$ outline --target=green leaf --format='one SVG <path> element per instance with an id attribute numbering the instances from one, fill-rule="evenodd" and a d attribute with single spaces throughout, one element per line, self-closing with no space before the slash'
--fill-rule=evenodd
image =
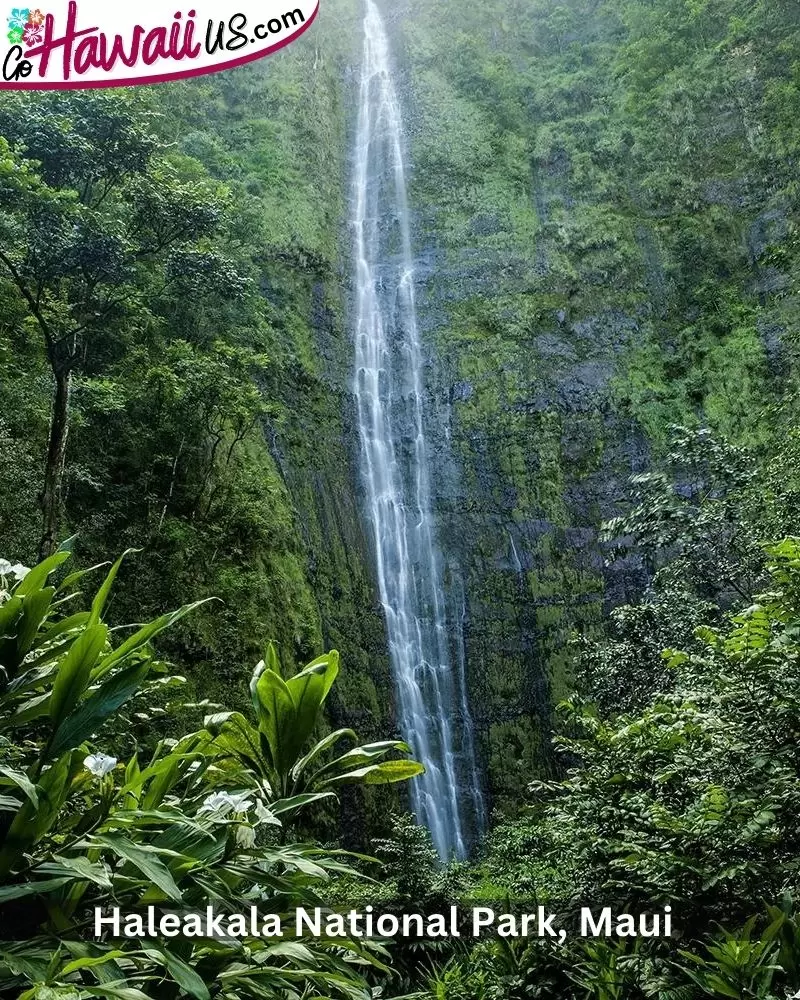
<path id="1" fill-rule="evenodd" d="M 7 833 L 0 854 L 0 877 L 9 872 L 19 857 L 48 832 L 55 822 L 68 795 L 72 779 L 81 766 L 79 754 L 65 753 L 40 776 L 37 786 L 38 807 L 34 807 L 29 799 L 24 802 Z"/>
<path id="2" fill-rule="evenodd" d="M 295 708 L 295 720 L 290 733 L 286 736 L 285 756 L 290 759 L 290 766 L 294 764 L 317 724 L 322 706 L 338 673 L 338 653 L 334 651 L 325 656 L 318 658 L 286 682 Z"/>
<path id="3" fill-rule="evenodd" d="M 120 567 L 124 559 L 129 555 L 142 551 L 135 549 L 127 549 L 117 560 L 111 568 L 95 597 L 91 607 L 89 623 L 91 625 L 99 622 L 112 587 Z"/>
<path id="4" fill-rule="evenodd" d="M 87 627 L 74 642 L 60 665 L 54 684 L 49 706 L 49 715 L 56 729 L 77 704 L 89 684 L 91 673 L 105 646 L 109 630 L 105 624 L 95 624 Z"/>
<path id="5" fill-rule="evenodd" d="M 0 638 L 4 638 L 10 636 L 15 629 L 17 621 L 22 611 L 24 602 L 20 597 L 13 596 L 0 606 Z"/>
<path id="6" fill-rule="evenodd" d="M 112 883 L 108 869 L 102 864 L 92 862 L 88 858 L 80 856 L 70 857 L 55 855 L 52 862 L 48 862 L 38 866 L 37 871 L 55 876 L 65 876 L 74 880 L 88 881 L 108 889 L 112 889 Z"/>
<path id="7" fill-rule="evenodd" d="M 330 778 L 323 782 L 323 786 L 334 787 L 345 784 L 359 784 L 372 785 L 392 783 L 407 780 L 425 772 L 424 766 L 418 762 L 410 760 L 389 761 L 364 767 Z"/>
<path id="8" fill-rule="evenodd" d="M 105 847 L 124 860 L 129 862 L 173 901 L 181 902 L 182 898 L 181 893 L 169 870 L 155 854 L 155 852 L 133 842 L 120 834 L 106 834 L 93 836 L 92 842 Z"/>
<path id="9" fill-rule="evenodd" d="M 327 798 L 335 798 L 335 793 L 331 791 L 306 793 L 280 799 L 270 803 L 269 808 L 274 815 L 278 816 L 288 812 L 292 812 L 314 802 L 320 801 Z"/>
<path id="10" fill-rule="evenodd" d="M 68 876 L 40 881 L 29 881 L 16 885 L 8 885 L 0 887 L 0 904 L 19 899 L 37 895 L 48 894 L 62 887 L 71 880 Z"/>
<path id="11" fill-rule="evenodd" d="M 117 959 L 126 957 L 126 953 L 120 950 L 111 950 L 99 956 L 86 956 L 75 959 L 67 963 L 58 973 L 58 978 L 63 979 L 72 974 L 78 971 L 89 968 L 96 968 Z"/>
<path id="12" fill-rule="evenodd" d="M 176 983 L 188 994 L 198 1000 L 210 1000 L 210 993 L 202 978 L 192 968 L 166 948 L 156 945 L 148 944 L 143 947 L 143 951 L 150 957 L 162 963 Z"/>
<path id="13" fill-rule="evenodd" d="M 260 775 L 264 772 L 265 763 L 261 755 L 258 731 L 239 712 L 227 712 L 205 717 L 204 726 L 215 738 L 215 744 L 220 750 L 229 752 L 236 756 L 251 770 Z"/>
<path id="14" fill-rule="evenodd" d="M 26 725 L 32 721 L 48 714 L 49 702 L 51 695 L 50 690 L 36 696 L 23 703 L 12 715 L 0 724 L 0 730 L 11 729 Z"/>
<path id="15" fill-rule="evenodd" d="M 17 623 L 16 658 L 16 664 L 21 663 L 34 644 L 40 627 L 45 619 L 50 608 L 51 602 L 55 592 L 53 588 L 46 588 L 31 594 L 26 598 L 23 604 L 22 614 Z"/>
<path id="16" fill-rule="evenodd" d="M 410 749 L 408 745 L 402 741 L 390 740 L 363 745 L 356 747 L 320 768 L 314 775 L 312 780 L 316 781 L 331 772 L 344 772 L 373 762 L 390 752 L 408 753 Z"/>
<path id="17" fill-rule="evenodd" d="M 38 798 L 34 784 L 30 780 L 25 773 L 3 765 L 0 765 L 0 774 L 4 775 L 12 781 L 26 796 L 35 808 L 38 808 Z"/>
<path id="18" fill-rule="evenodd" d="M 39 666 L 28 669 L 18 675 L 16 679 L 7 687 L 7 694 L 11 694 L 18 695 L 41 686 L 43 682 L 55 673 L 57 667 L 52 664 L 45 666 Z"/>
<path id="19" fill-rule="evenodd" d="M 14 593 L 16 597 L 25 597 L 41 589 L 50 574 L 70 558 L 71 553 L 67 551 L 59 551 L 32 568 L 21 582 L 16 587 Z"/>
<path id="20" fill-rule="evenodd" d="M 108 561 L 99 563 L 85 569 L 78 570 L 66 576 L 58 588 L 59 591 L 63 591 L 68 590 L 81 580 L 91 574 L 109 565 Z"/>
<path id="21" fill-rule="evenodd" d="M 279 674 L 271 670 L 264 670 L 258 679 L 256 688 L 259 710 L 259 730 L 265 735 L 274 767 L 280 776 L 285 776 L 294 762 L 289 752 L 289 747 L 293 742 L 292 734 L 295 722 L 295 706 L 290 690 Z"/>
<path id="22" fill-rule="evenodd" d="M 177 610 L 161 616 L 153 621 L 143 626 L 103 660 L 97 673 L 97 677 L 104 676 L 111 668 L 130 655 L 143 647 L 161 632 L 170 627 L 186 615 L 214 599 L 206 599 L 186 605 Z"/>
<path id="23" fill-rule="evenodd" d="M 341 740 L 346 738 L 356 742 L 358 737 L 353 730 L 343 728 L 333 732 L 317 742 L 308 753 L 295 764 L 291 772 L 293 780 L 297 780 L 310 763 Z"/>
<path id="24" fill-rule="evenodd" d="M 151 998 L 144 992 L 134 987 L 126 986 L 124 979 L 117 982 L 105 983 L 96 987 L 81 986 L 81 992 L 94 996 L 114 1000 L 151 1000 Z"/>
<path id="25" fill-rule="evenodd" d="M 85 699 L 77 710 L 65 720 L 55 734 L 51 748 L 52 753 L 56 755 L 68 748 L 74 748 L 96 733 L 102 723 L 131 698 L 138 690 L 150 671 L 151 662 L 133 664 L 121 670 L 102 684 Z"/>

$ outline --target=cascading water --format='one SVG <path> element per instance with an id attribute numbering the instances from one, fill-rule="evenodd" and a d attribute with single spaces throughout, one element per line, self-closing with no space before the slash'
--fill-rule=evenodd
<path id="1" fill-rule="evenodd" d="M 427 772 L 412 783 L 412 804 L 418 820 L 429 828 L 441 858 L 463 857 L 482 824 L 484 809 L 461 659 L 454 670 L 441 561 L 432 525 L 427 447 L 423 411 L 422 358 L 417 321 L 400 107 L 392 78 L 386 33 L 374 2 L 366 0 L 365 33 L 355 160 L 353 215 L 357 294 L 355 340 L 357 401 L 362 465 L 369 514 L 374 534 L 380 595 L 385 613 L 401 730 Z"/>

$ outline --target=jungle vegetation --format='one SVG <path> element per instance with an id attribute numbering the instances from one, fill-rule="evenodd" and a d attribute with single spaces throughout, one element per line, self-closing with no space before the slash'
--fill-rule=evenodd
<path id="1" fill-rule="evenodd" d="M 385 642 L 357 500 L 349 384 L 347 204 L 352 92 L 360 45 L 357 3 L 332 0 L 316 31 L 263 64 L 188 83 L 107 93 L 10 95 L 0 98 L 0 994 L 10 999 L 404 997 L 469 1000 L 757 997 L 784 1000 L 800 991 L 800 676 L 800 444 L 797 401 L 800 17 L 793 5 L 737 0 L 490 0 L 480 5 L 405 0 L 389 17 L 410 125 L 411 193 L 424 280 L 433 413 L 447 412 L 450 458 L 439 462 L 442 536 L 464 563 L 471 689 L 494 818 L 470 862 L 440 867 L 423 832 L 405 815 L 402 783 L 416 772 L 395 729 Z M 549 905 L 567 921 L 586 900 L 635 912 L 673 905 L 673 940 L 482 941 L 468 947 L 420 942 L 100 943 L 86 933 L 89 908 L 109 902 L 197 905 L 210 896 L 233 908 L 255 900 L 280 912 L 321 900 L 432 908 L 451 901 Z M 523 554 L 517 567 L 506 556 L 509 534 Z"/>

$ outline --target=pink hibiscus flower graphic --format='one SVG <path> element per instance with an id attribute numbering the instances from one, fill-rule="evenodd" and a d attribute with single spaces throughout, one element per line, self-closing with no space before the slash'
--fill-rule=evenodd
<path id="1" fill-rule="evenodd" d="M 31 47 L 42 43 L 44 36 L 42 27 L 29 22 L 25 27 L 23 36 L 25 45 Z"/>

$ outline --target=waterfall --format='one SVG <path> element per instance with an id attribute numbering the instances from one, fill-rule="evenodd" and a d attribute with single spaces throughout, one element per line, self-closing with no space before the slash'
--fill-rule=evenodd
<path id="1" fill-rule="evenodd" d="M 513 535 L 510 529 L 506 529 L 506 530 L 510 543 L 512 559 L 518 579 L 522 582 L 524 582 L 524 570 L 514 539 Z"/>
<path id="2" fill-rule="evenodd" d="M 483 805 L 462 663 L 454 669 L 443 569 L 431 515 L 428 449 L 423 408 L 423 362 L 417 320 L 401 112 L 391 72 L 388 43 L 380 16 L 372 0 L 366 0 L 363 63 L 360 88 L 353 191 L 353 224 L 356 265 L 355 381 L 362 468 L 369 517 L 374 537 L 380 597 L 385 615 L 401 731 L 427 772 L 411 783 L 412 806 L 418 821 L 428 827 L 441 858 L 463 857 L 482 823 Z"/>

